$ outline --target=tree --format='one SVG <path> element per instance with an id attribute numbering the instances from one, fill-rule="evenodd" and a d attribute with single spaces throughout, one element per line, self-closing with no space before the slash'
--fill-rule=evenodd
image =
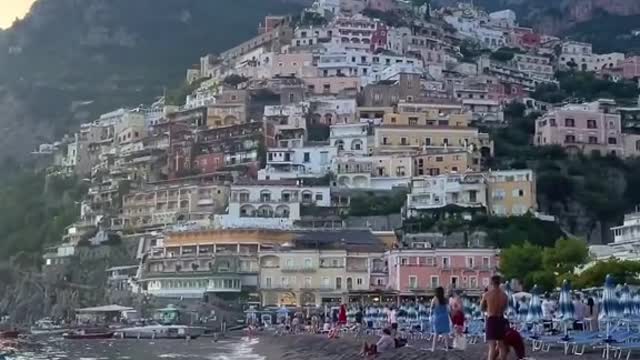
<path id="1" fill-rule="evenodd" d="M 491 52 L 490 58 L 494 60 L 502 62 L 506 62 L 510 61 L 514 58 L 515 54 L 513 50 L 507 49 L 499 49 L 492 53 Z"/>
<path id="2" fill-rule="evenodd" d="M 600 286 L 604 283 L 605 277 L 609 274 L 613 276 L 617 283 L 639 284 L 638 276 L 640 275 L 640 262 L 634 261 L 622 261 L 614 259 L 606 261 L 598 261 L 592 266 L 588 268 L 575 277 L 573 283 L 576 288 L 584 288 Z"/>
<path id="3" fill-rule="evenodd" d="M 232 74 L 227 76 L 223 79 L 223 83 L 234 87 L 244 82 L 248 81 L 247 77 L 235 74 Z"/>
<path id="4" fill-rule="evenodd" d="M 572 272 L 574 268 L 584 263 L 588 257 L 588 251 L 586 243 L 583 240 L 575 238 L 562 238 L 557 240 L 553 248 L 545 248 L 543 254 L 543 267 L 553 274 L 560 274 Z"/>
<path id="5" fill-rule="evenodd" d="M 525 288 L 529 288 L 535 285 L 536 280 L 533 275 L 542 269 L 543 249 L 528 242 L 521 245 L 514 245 L 502 251 L 501 255 L 500 270 L 506 279 L 521 279 Z"/>

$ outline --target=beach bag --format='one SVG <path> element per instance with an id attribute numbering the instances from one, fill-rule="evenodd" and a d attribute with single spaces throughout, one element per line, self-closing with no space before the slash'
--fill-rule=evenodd
<path id="1" fill-rule="evenodd" d="M 453 348 L 458 350 L 462 350 L 462 351 L 466 350 L 467 346 L 467 340 L 465 336 L 463 335 L 455 335 L 453 341 Z"/>

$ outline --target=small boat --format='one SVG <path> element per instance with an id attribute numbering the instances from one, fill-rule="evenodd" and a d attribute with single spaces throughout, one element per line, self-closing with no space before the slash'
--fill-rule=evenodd
<path id="1" fill-rule="evenodd" d="M 184 339 L 188 338 L 193 339 L 197 338 L 203 335 L 206 329 L 202 327 L 194 327 L 183 325 L 146 325 L 148 326 L 143 326 L 119 329 L 115 333 L 114 337 L 127 338 L 150 339 Z"/>
<path id="2" fill-rule="evenodd" d="M 62 337 L 66 339 L 77 340 L 81 340 L 102 339 L 107 339 L 113 337 L 114 333 L 113 331 L 106 331 L 102 330 L 98 331 L 93 331 L 77 330 L 72 332 L 64 333 Z"/>
<path id="3" fill-rule="evenodd" d="M 32 335 L 46 335 L 61 334 L 69 331 L 72 329 L 65 328 L 49 319 L 45 318 L 36 322 L 35 326 L 32 326 L 30 330 Z"/>
<path id="4" fill-rule="evenodd" d="M 18 338 L 19 334 L 20 334 L 19 331 L 0 331 L 0 339 L 14 339 Z"/>

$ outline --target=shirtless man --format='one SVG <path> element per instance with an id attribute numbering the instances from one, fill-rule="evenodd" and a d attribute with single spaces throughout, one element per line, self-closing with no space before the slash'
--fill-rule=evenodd
<path id="1" fill-rule="evenodd" d="M 488 359 L 492 360 L 497 358 L 501 360 L 506 360 L 507 349 L 504 340 L 506 329 L 506 321 L 504 318 L 504 313 L 507 308 L 508 302 L 507 296 L 500 288 L 501 280 L 500 276 L 496 275 L 491 278 L 491 287 L 483 296 L 481 303 L 481 309 L 487 313 L 486 326 L 486 339 L 489 345 L 488 352 Z M 499 347 L 499 354 L 495 353 Z"/>

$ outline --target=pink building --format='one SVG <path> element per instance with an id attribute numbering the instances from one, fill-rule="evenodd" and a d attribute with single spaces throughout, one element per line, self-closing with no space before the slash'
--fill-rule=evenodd
<path id="1" fill-rule="evenodd" d="M 484 288 L 488 286 L 491 278 L 497 271 L 499 264 L 499 255 L 497 249 L 423 249 L 393 250 L 388 253 L 389 280 L 388 288 L 403 294 L 430 294 L 438 287 L 462 289 L 471 294 L 480 294 Z"/>
<path id="2" fill-rule="evenodd" d="M 602 100 L 598 102 L 578 105 L 567 105 L 563 107 L 549 112 L 536 121 L 535 128 L 534 145 L 538 146 L 551 145 L 560 145 L 570 152 L 575 153 L 599 153 L 603 155 L 608 154 L 624 156 L 624 148 L 622 139 L 621 120 L 620 115 L 610 110 L 610 106 L 616 104 Z"/>
<path id="3" fill-rule="evenodd" d="M 626 59 L 619 65 L 622 69 L 622 74 L 623 78 L 628 79 L 633 79 L 640 78 L 640 56 L 634 56 Z"/>
<path id="4" fill-rule="evenodd" d="M 376 22 L 376 30 L 372 33 L 370 51 L 374 51 L 378 49 L 383 49 L 386 47 L 388 35 L 388 29 L 385 24 L 380 22 Z"/>

